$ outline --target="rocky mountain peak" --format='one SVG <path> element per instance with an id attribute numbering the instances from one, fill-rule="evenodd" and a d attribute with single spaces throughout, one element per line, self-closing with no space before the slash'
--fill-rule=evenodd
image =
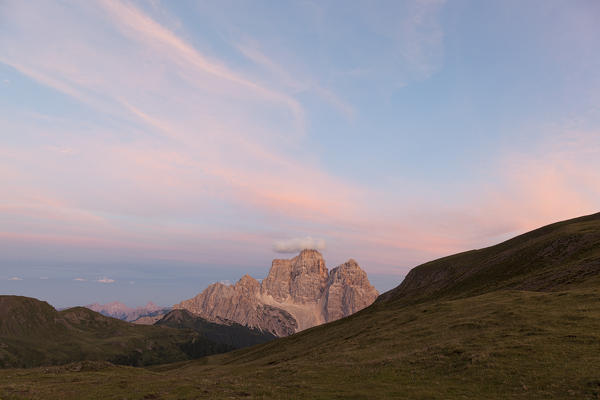
<path id="1" fill-rule="evenodd" d="M 252 285 L 250 286 L 259 285 L 259 282 L 254 278 L 247 274 L 243 275 L 236 284 L 244 286 Z"/>
<path id="2" fill-rule="evenodd" d="M 378 295 L 377 291 L 369 282 L 366 272 L 362 270 L 355 260 L 350 259 L 345 263 L 331 270 L 329 275 L 324 312 L 328 321 L 335 320 L 354 313 L 366 307 L 375 301 Z"/>
<path id="3" fill-rule="evenodd" d="M 273 260 L 271 269 L 267 277 L 263 282 L 261 288 L 261 292 L 266 295 L 272 296 L 276 301 L 281 302 L 290 301 L 304 303 L 317 301 L 327 283 L 328 273 L 323 256 L 316 250 L 305 249 L 297 256 L 291 259 L 277 259 Z"/>
<path id="4" fill-rule="evenodd" d="M 235 288 L 244 292 L 250 293 L 254 294 L 259 292 L 260 288 L 260 283 L 254 278 L 246 274 L 235 284 Z"/>
<path id="5" fill-rule="evenodd" d="M 366 272 L 362 270 L 356 261 L 350 258 L 346 263 L 342 264 L 335 268 L 330 271 L 329 278 L 329 284 L 339 281 L 345 283 L 343 284 L 358 286 L 370 286 L 370 282 L 368 280 Z"/>
<path id="6" fill-rule="evenodd" d="M 215 321 L 219 318 L 225 318 L 239 323 L 269 331 L 279 336 L 284 336 L 313 326 L 349 315 L 371 304 L 379 294 L 370 284 L 366 274 L 353 258 L 329 272 L 321 253 L 316 250 L 305 249 L 291 259 L 274 259 L 268 275 L 261 283 L 248 275 L 243 276 L 235 285 L 213 284 L 194 298 L 180 303 L 173 308 L 183 308 Z"/>
<path id="7" fill-rule="evenodd" d="M 316 250 L 309 250 L 307 249 L 302 251 L 299 255 L 291 259 L 292 270 L 292 274 L 298 275 L 303 274 L 314 274 L 323 275 L 323 273 L 327 273 L 327 268 L 326 268 L 324 259 L 321 253 Z"/>
<path id="8" fill-rule="evenodd" d="M 290 295 L 293 301 L 303 303 L 312 302 L 316 302 L 319 298 L 326 286 L 328 277 L 328 271 L 322 256 L 317 250 L 303 250 L 299 255 L 291 260 L 290 282 L 289 287 Z"/>
<path id="9" fill-rule="evenodd" d="M 293 258 L 303 259 L 324 260 L 322 255 L 318 250 L 312 249 L 304 249 L 295 257 Z"/>

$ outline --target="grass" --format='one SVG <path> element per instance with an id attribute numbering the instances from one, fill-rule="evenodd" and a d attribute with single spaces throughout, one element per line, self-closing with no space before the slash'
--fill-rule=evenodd
<path id="1" fill-rule="evenodd" d="M 600 290 L 588 288 L 576 290 L 547 293 L 516 291 L 499 291 L 465 299 L 426 303 L 398 310 L 376 307 L 354 317 L 311 329 L 296 335 L 251 348 L 194 361 L 152 367 L 148 369 L 102 365 L 98 368 L 73 366 L 0 371 L 0 399 L 52 399 L 57 398 L 98 399 L 193 399 L 197 398 L 356 399 L 381 398 L 443 399 L 486 398 L 544 399 L 554 398 L 599 399 L 600 392 Z"/>

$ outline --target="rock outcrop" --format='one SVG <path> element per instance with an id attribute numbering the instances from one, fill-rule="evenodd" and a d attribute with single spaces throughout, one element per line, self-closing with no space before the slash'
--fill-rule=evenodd
<path id="1" fill-rule="evenodd" d="M 281 336 L 286 336 L 301 330 L 345 317 L 366 307 L 376 300 L 378 293 L 370 283 L 365 272 L 352 259 L 328 272 L 322 256 L 317 250 L 303 250 L 299 255 L 291 259 L 274 259 L 268 276 L 261 283 L 246 274 L 235 285 L 213 284 L 195 297 L 175 305 L 173 309 L 184 309 L 212 321 L 229 320 Z"/>

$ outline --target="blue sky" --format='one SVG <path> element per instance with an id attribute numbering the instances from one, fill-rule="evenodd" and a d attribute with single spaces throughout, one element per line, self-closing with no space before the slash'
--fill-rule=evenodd
<path id="1" fill-rule="evenodd" d="M 213 281 L 238 279 L 246 272 L 264 278 L 273 258 L 294 256 L 273 251 L 275 242 L 310 238 L 327 244 L 323 252 L 330 268 L 354 257 L 381 291 L 394 287 L 412 266 L 439 256 L 484 246 L 551 222 L 598 211 L 600 202 L 600 7 L 596 1 L 543 1 L 269 2 L 251 1 L 215 2 L 105 1 L 91 2 L 1 2 L 0 13 L 0 292 L 36 296 L 59 306 L 119 300 L 135 305 L 152 301 L 169 305 L 197 293 Z"/>

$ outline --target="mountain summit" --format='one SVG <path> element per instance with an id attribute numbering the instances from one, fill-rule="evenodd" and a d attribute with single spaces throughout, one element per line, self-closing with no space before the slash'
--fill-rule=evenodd
<path id="1" fill-rule="evenodd" d="M 291 259 L 274 259 L 269 274 L 261 283 L 248 275 L 243 276 L 235 285 L 213 284 L 195 297 L 175 305 L 173 309 L 184 309 L 213 321 L 228 320 L 273 333 L 278 336 L 285 336 L 327 322 L 342 318 L 360 310 L 373 303 L 379 294 L 368 280 L 367 275 L 353 259 L 329 271 L 321 254 L 315 250 L 303 250 L 299 255 Z"/>

